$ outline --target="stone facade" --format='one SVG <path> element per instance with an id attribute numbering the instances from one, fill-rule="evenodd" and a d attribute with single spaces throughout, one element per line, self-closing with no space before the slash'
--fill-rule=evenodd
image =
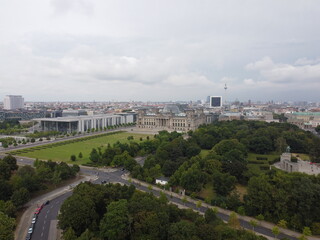
<path id="1" fill-rule="evenodd" d="M 184 132 L 197 129 L 199 125 L 206 123 L 206 117 L 202 109 L 188 109 L 183 112 L 176 113 L 170 112 L 162 112 L 158 109 L 153 109 L 153 111 L 149 112 L 146 109 L 138 111 L 137 123 L 137 127 L 140 128 L 159 130 L 175 131 Z"/>
<path id="2" fill-rule="evenodd" d="M 281 155 L 280 162 L 280 168 L 285 171 L 290 172 L 299 172 L 299 163 L 297 162 L 292 162 L 291 159 L 291 153 L 284 153 Z"/>
<path id="3" fill-rule="evenodd" d="M 292 161 L 291 154 L 291 153 L 286 152 L 281 155 L 280 162 L 276 163 L 274 166 L 284 171 L 289 172 L 298 172 L 305 173 L 311 175 L 315 175 L 320 174 L 320 168 L 319 164 L 310 162 L 308 161 L 304 161 L 298 158 L 297 159 L 296 161 Z"/>

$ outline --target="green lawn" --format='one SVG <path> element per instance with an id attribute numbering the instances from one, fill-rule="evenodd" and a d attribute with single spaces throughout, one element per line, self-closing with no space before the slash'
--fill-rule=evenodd
<path id="1" fill-rule="evenodd" d="M 244 194 L 245 196 L 247 193 L 247 186 L 239 184 L 236 184 L 236 191 L 239 193 L 240 197 L 240 201 L 243 201 Z"/>
<path id="2" fill-rule="evenodd" d="M 213 200 L 215 196 L 214 188 L 213 190 L 213 184 L 211 183 L 207 183 L 204 187 L 198 194 L 198 196 L 199 196 L 204 199 L 207 200 L 209 200 L 211 203 L 212 198 Z"/>
<path id="3" fill-rule="evenodd" d="M 202 149 L 199 155 L 202 157 L 205 157 L 209 154 L 210 150 Z"/>
<path id="4" fill-rule="evenodd" d="M 261 154 L 249 153 L 248 156 L 247 161 L 248 159 L 248 164 L 247 166 L 250 171 L 257 174 L 263 173 L 267 171 L 267 169 L 269 169 L 269 161 L 274 160 L 274 159 L 279 157 L 279 154 L 275 153 L 265 154 Z M 260 160 L 256 158 L 266 158 L 266 160 Z M 266 169 L 261 169 L 261 167 L 263 167 L 268 168 Z M 255 163 L 250 163 L 250 161 L 257 162 Z"/>
<path id="5" fill-rule="evenodd" d="M 41 159 L 43 160 L 64 161 L 70 163 L 83 164 L 89 162 L 89 155 L 92 149 L 93 148 L 102 147 L 106 147 L 110 143 L 111 145 L 116 142 L 119 141 L 123 143 L 128 142 L 127 137 L 132 135 L 135 139 L 130 141 L 140 141 L 140 137 L 142 137 L 144 141 L 148 135 L 146 134 L 139 134 L 127 132 L 120 132 L 112 135 L 108 135 L 100 136 L 99 137 L 78 142 L 71 142 L 64 145 L 47 147 L 48 145 L 41 146 L 12 152 L 12 154 L 22 156 Z M 77 159 L 75 162 L 70 161 L 70 157 L 72 154 L 76 155 Z M 78 158 L 78 154 L 81 152 L 83 156 L 82 159 Z"/>
<path id="6" fill-rule="evenodd" d="M 308 154 L 298 153 L 293 153 L 294 156 L 298 157 L 303 160 L 306 161 L 310 161 L 310 156 Z"/>
<path id="7" fill-rule="evenodd" d="M 248 161 L 255 160 L 257 160 L 257 157 L 267 158 L 269 159 L 265 161 L 266 160 L 258 160 L 266 163 L 268 163 L 268 160 L 273 160 L 274 159 L 280 156 L 280 155 L 275 153 L 267 154 L 261 154 L 249 153 L 248 156 Z"/>

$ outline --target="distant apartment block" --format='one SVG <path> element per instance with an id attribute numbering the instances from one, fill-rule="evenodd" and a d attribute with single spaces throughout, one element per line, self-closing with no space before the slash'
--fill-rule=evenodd
<path id="1" fill-rule="evenodd" d="M 62 117 L 66 117 L 79 116 L 88 115 L 86 110 L 63 110 L 62 113 Z"/>
<path id="2" fill-rule="evenodd" d="M 4 109 L 7 110 L 23 109 L 24 107 L 24 98 L 20 95 L 8 95 L 4 97 L 4 102 L 3 100 L 4 105 Z"/>
<path id="3" fill-rule="evenodd" d="M 307 130 L 310 129 L 317 127 L 319 124 L 320 126 L 320 112 L 292 112 L 294 113 L 289 113 L 284 115 L 289 119 L 287 121 L 290 123 L 297 125 L 299 128 Z"/>
<path id="4" fill-rule="evenodd" d="M 46 112 L 45 111 L 35 110 L 2 110 L 4 111 L 0 111 L 0 121 L 11 120 L 30 120 L 36 118 L 43 118 L 46 116 Z"/>

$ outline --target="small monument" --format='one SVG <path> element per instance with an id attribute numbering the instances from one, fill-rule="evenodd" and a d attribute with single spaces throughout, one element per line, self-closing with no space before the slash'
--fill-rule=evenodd
<path id="1" fill-rule="evenodd" d="M 291 149 L 289 145 L 284 153 L 283 152 L 280 158 L 280 162 L 275 164 L 276 167 L 279 168 L 284 171 L 289 172 L 300 172 L 308 174 L 312 174 L 315 175 L 320 174 L 320 165 L 309 161 L 304 161 L 300 159 L 297 157 L 292 157 L 290 153 Z"/>
<path id="2" fill-rule="evenodd" d="M 291 149 L 290 146 L 287 146 L 286 151 L 286 153 L 290 153 Z"/>
<path id="3" fill-rule="evenodd" d="M 298 163 L 291 160 L 291 152 L 290 154 L 291 149 L 290 146 L 287 146 L 286 151 L 281 155 L 280 160 L 280 168 L 285 171 L 290 172 L 299 172 L 299 167 Z"/>

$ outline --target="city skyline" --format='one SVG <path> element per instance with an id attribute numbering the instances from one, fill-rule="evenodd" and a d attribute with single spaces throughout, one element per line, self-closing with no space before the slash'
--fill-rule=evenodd
<path id="1" fill-rule="evenodd" d="M 184 101 L 204 99 L 208 96 L 221 96 L 229 101 L 237 99 L 244 101 L 250 99 L 254 101 L 319 101 L 318 94 L 320 87 L 320 59 L 319 46 L 320 34 L 317 30 L 320 24 L 320 6 L 317 1 L 258 1 L 249 0 L 241 2 L 233 0 L 224 2 L 200 1 L 134 1 L 45 0 L 32 0 L 25 2 L 15 0 L 8 2 L 2 2 L 0 12 L 0 26 L 2 30 L 0 40 L 0 100 L 6 95 L 15 94 L 24 96 L 26 101 L 173 101 Z M 224 89 L 225 84 L 228 85 L 227 98 Z"/>

